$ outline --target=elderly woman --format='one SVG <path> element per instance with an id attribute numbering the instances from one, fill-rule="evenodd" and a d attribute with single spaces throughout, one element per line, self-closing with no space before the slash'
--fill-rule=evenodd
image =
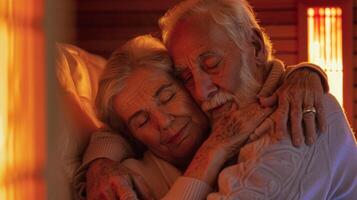
<path id="1" fill-rule="evenodd" d="M 191 98 L 182 85 L 172 75 L 172 64 L 164 46 L 157 40 L 151 37 L 143 36 L 130 41 L 112 55 L 100 83 L 97 104 L 102 120 L 125 135 L 136 147 L 147 151 L 141 161 L 131 159 L 123 163 L 123 176 L 131 175 L 132 179 L 122 179 L 111 182 L 118 188 L 116 194 L 111 194 L 113 199 L 119 195 L 121 199 L 130 198 L 137 198 L 135 193 L 128 193 L 132 180 L 136 190 L 143 198 L 186 199 L 199 199 L 206 198 L 216 183 L 217 176 L 221 173 L 218 184 L 218 193 L 214 193 L 208 196 L 213 199 L 227 197 L 235 199 L 259 197 L 273 198 L 282 198 L 289 197 L 288 191 L 292 190 L 294 196 L 307 197 L 313 193 L 317 197 L 337 198 L 355 194 L 355 181 L 347 176 L 340 182 L 339 176 L 347 173 L 355 174 L 356 168 L 345 166 L 338 161 L 345 152 L 349 152 L 353 165 L 356 165 L 356 148 L 351 134 L 338 136 L 327 133 L 319 138 L 316 144 L 311 147 L 305 145 L 299 149 L 293 148 L 288 135 L 281 141 L 277 141 L 266 135 L 254 143 L 247 143 L 250 134 L 273 110 L 269 108 L 261 108 L 258 103 L 253 103 L 237 111 L 229 117 L 224 116 L 213 125 L 210 135 L 208 119 Z M 328 114 L 329 118 L 329 128 L 349 129 L 345 121 L 333 121 L 337 116 L 344 114 L 336 102 L 327 96 L 326 103 L 332 112 Z M 255 174 L 251 165 L 257 160 L 268 160 L 265 167 L 265 174 Z M 207 163 L 209 171 L 203 171 L 205 179 L 195 179 L 190 172 L 195 171 L 200 168 L 200 163 Z M 235 163 L 234 159 L 240 149 L 241 151 L 237 164 L 221 170 L 228 161 Z M 281 148 L 290 150 L 288 154 L 279 154 Z M 321 160 L 325 162 L 320 173 L 315 174 L 320 167 Z M 249 152 L 251 145 L 263 147 Z M 270 170 L 270 166 L 282 171 L 278 173 Z M 241 172 L 231 180 L 229 174 Z M 88 184 L 89 190 L 96 185 Z M 324 160 L 326 153 L 329 160 Z M 325 150 L 335 150 L 330 153 Z M 250 170 L 244 171 L 245 166 Z M 297 187 L 305 191 L 296 190 Z M 230 189 L 230 194 L 225 194 Z M 321 155 L 323 159 L 317 159 Z M 258 163 L 257 167 L 263 167 Z M 324 184 L 320 183 L 323 179 Z"/>
<path id="2" fill-rule="evenodd" d="M 102 120 L 109 123 L 114 128 L 125 134 L 126 138 L 131 141 L 137 149 L 147 148 L 151 153 L 146 153 L 144 158 L 149 162 L 153 159 L 158 160 L 152 154 L 168 162 L 181 171 L 189 170 L 188 166 L 195 153 L 206 139 L 206 144 L 200 148 L 207 148 L 208 144 L 212 146 L 217 158 L 227 160 L 228 156 L 223 156 L 222 151 L 233 151 L 229 154 L 237 152 L 242 144 L 246 141 L 247 137 L 238 134 L 231 137 L 229 142 L 222 141 L 218 146 L 216 138 L 219 134 L 219 130 L 208 139 L 209 127 L 208 119 L 177 79 L 172 76 L 173 70 L 171 61 L 164 47 L 158 40 L 148 36 L 143 36 L 130 41 L 112 55 L 108 62 L 107 67 L 102 75 L 98 93 L 97 102 L 98 111 Z M 247 107 L 246 111 L 253 108 L 255 112 L 248 112 L 239 121 L 245 121 L 243 128 L 248 129 L 252 132 L 271 112 L 271 108 L 264 109 L 256 103 L 254 107 Z M 155 197 L 162 197 L 169 187 L 164 191 L 155 187 L 150 189 Z M 135 168 L 135 161 L 129 160 L 122 163 L 130 169 Z M 172 169 L 161 172 L 170 177 L 170 170 L 177 177 L 180 173 Z M 181 185 L 186 182 L 185 178 L 180 178 L 176 184 Z M 218 174 L 209 174 L 214 179 Z M 142 176 L 146 177 L 145 173 L 141 173 Z M 152 184 L 153 179 L 147 182 Z M 221 167 L 219 166 L 212 165 L 212 167 Z M 148 165 L 146 170 L 150 171 Z"/>

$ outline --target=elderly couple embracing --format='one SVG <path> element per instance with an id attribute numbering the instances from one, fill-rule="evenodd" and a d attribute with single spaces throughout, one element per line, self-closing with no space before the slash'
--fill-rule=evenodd
<path id="1" fill-rule="evenodd" d="M 109 127 L 94 134 L 84 156 L 83 163 L 75 179 L 75 186 L 78 191 L 78 198 L 97 199 L 294 199 L 352 199 L 357 197 L 357 151 L 356 142 L 342 109 L 333 96 L 328 93 L 327 77 L 318 66 L 308 63 L 303 63 L 288 67 L 273 57 L 271 44 L 267 36 L 257 22 L 253 10 L 245 0 L 188 0 L 182 2 L 166 13 L 160 20 L 163 37 L 159 39 L 146 35 L 137 37 L 129 41 L 112 54 L 100 79 L 96 105 L 98 115 Z"/>

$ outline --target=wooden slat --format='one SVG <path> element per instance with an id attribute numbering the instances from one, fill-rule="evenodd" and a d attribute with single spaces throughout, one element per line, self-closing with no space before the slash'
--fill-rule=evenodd
<path id="1" fill-rule="evenodd" d="M 83 27 L 94 27 L 98 28 L 105 27 L 121 27 L 125 26 L 126 27 L 130 26 L 130 27 L 153 26 L 158 26 L 158 19 L 164 14 L 161 12 L 97 12 L 95 13 L 78 13 L 76 21 L 78 27 L 82 28 Z"/>
<path id="2" fill-rule="evenodd" d="M 128 11 L 139 10 L 143 11 L 162 10 L 166 10 L 172 7 L 182 0 L 129 0 L 131 1 L 123 0 L 100 0 L 102 1 L 94 0 L 77 0 L 77 6 L 80 11 L 92 12 L 93 11 Z M 296 0 L 273 0 L 275 1 L 267 0 L 248 0 L 255 10 L 280 9 L 293 9 L 297 7 Z"/>
<path id="3" fill-rule="evenodd" d="M 354 39 L 353 42 L 353 48 L 354 54 L 357 54 L 357 39 Z"/>
<path id="4" fill-rule="evenodd" d="M 89 52 L 103 57 L 103 58 L 108 59 L 113 51 L 104 51 L 92 50 L 90 49 L 88 50 L 84 48 L 79 44 L 74 44 L 77 46 L 83 49 L 84 49 Z"/>
<path id="5" fill-rule="evenodd" d="M 273 10 L 269 11 L 263 11 L 257 12 L 257 18 L 263 26 L 266 25 L 296 25 L 297 23 L 297 11 L 295 10 Z"/>
<path id="6" fill-rule="evenodd" d="M 356 67 L 353 71 L 354 74 L 353 75 L 354 85 L 357 85 L 357 70 Z M 356 99 L 357 101 L 357 93 L 355 93 L 354 99 Z"/>
<path id="7" fill-rule="evenodd" d="M 263 26 L 263 27 L 268 35 L 271 39 L 277 38 L 278 39 L 289 39 L 296 38 L 297 36 L 297 26 L 295 25 L 266 25 L 268 26 Z"/>
<path id="8" fill-rule="evenodd" d="M 93 11 L 89 12 L 84 12 L 81 10 L 78 11 L 78 18 L 77 22 L 79 26 L 86 26 L 90 25 L 95 26 L 101 26 L 106 25 L 111 26 L 118 25 L 116 26 L 123 25 L 127 26 L 129 25 L 133 26 L 134 25 L 148 25 L 157 24 L 157 20 L 165 13 L 165 10 L 157 10 L 157 9 L 142 11 L 139 7 L 135 10 L 126 9 L 119 11 L 108 11 L 100 9 L 100 5 L 98 8 L 93 8 Z M 262 25 L 276 25 L 297 24 L 297 10 L 264 10 L 257 12 L 257 17 L 260 21 Z M 82 9 L 83 5 L 78 8 Z M 112 7 L 116 7 L 114 4 Z"/>
<path id="9" fill-rule="evenodd" d="M 112 11 L 116 12 L 127 11 L 161 11 L 166 10 L 181 1 L 179 0 L 100 0 L 102 1 L 96 0 L 77 0 L 77 7 L 79 12 L 103 12 Z"/>
<path id="10" fill-rule="evenodd" d="M 278 53 L 296 53 L 297 51 L 297 44 L 296 40 L 292 39 L 293 40 L 272 40 L 273 45 L 273 49 Z"/>
<path id="11" fill-rule="evenodd" d="M 357 99 L 357 87 L 354 87 L 353 90 L 353 99 Z M 356 102 L 356 100 L 355 100 L 355 104 Z"/>
<path id="12" fill-rule="evenodd" d="M 252 5 L 253 9 L 257 11 L 258 10 L 277 9 L 281 10 L 284 9 L 293 9 L 297 7 L 297 0 L 273 0 L 275 1 L 269 0 L 248 0 L 248 2 Z"/>
<path id="13" fill-rule="evenodd" d="M 355 109 L 357 107 L 357 103 L 355 99 L 355 103 L 354 101 L 353 105 Z M 355 114 L 353 117 L 355 121 L 355 123 L 357 119 L 357 115 Z M 355 131 L 357 128 L 356 129 L 357 126 L 353 126 L 355 127 Z M 357 112 L 353 112 L 355 113 Z M 354 124 L 356 125 L 357 125 L 357 124 Z M 352 97 L 351 96 L 351 98 L 352 98 Z M 355 98 L 356 100 L 356 97 Z"/>
<path id="14" fill-rule="evenodd" d="M 80 36 L 79 40 L 81 41 L 96 40 L 124 40 L 143 34 L 154 34 L 154 35 L 159 37 L 160 31 L 158 27 L 133 27 L 111 28 L 105 27 L 107 28 L 84 27 L 86 28 L 81 28 L 77 31 Z"/>
<path id="15" fill-rule="evenodd" d="M 297 54 L 275 54 L 275 57 L 278 59 L 282 60 L 285 64 L 286 65 L 292 65 L 297 64 Z"/>
<path id="16" fill-rule="evenodd" d="M 357 54 L 354 54 L 353 57 L 354 69 L 357 69 Z"/>
<path id="17" fill-rule="evenodd" d="M 356 3 L 353 9 L 353 20 L 354 24 L 357 24 L 357 8 Z"/>
<path id="18" fill-rule="evenodd" d="M 87 13 L 83 13 L 79 12 L 77 16 L 77 23 L 79 27 L 88 26 L 98 27 L 109 26 L 138 26 L 157 25 L 159 19 L 164 13 L 163 11 L 151 12 L 103 12 Z M 261 26 L 278 25 L 282 26 L 287 25 L 296 25 L 297 21 L 297 11 L 286 11 L 262 11 L 257 13 L 257 17 L 260 22 Z M 291 26 L 288 31 L 296 32 Z"/>
<path id="19" fill-rule="evenodd" d="M 94 53 L 99 52 L 111 52 L 115 50 L 115 49 L 119 47 L 127 41 L 127 39 L 123 39 L 121 40 L 108 40 L 102 41 L 98 40 L 84 41 L 79 41 L 78 44 L 80 47 L 86 50 Z"/>

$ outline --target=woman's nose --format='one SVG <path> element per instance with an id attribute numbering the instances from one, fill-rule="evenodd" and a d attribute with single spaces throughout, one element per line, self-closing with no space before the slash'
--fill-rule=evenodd
<path id="1" fill-rule="evenodd" d="M 161 131 L 165 131 L 169 129 L 173 122 L 175 118 L 174 115 L 171 114 L 161 109 L 158 109 L 154 114 L 155 120 L 156 118 L 157 123 L 159 126 Z"/>

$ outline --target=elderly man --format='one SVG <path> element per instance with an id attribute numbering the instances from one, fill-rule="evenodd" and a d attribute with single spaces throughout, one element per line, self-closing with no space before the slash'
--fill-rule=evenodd
<path id="1" fill-rule="evenodd" d="M 304 70 L 295 73 L 290 76 L 292 70 L 285 74 L 286 85 L 269 98 L 260 98 L 262 105 L 273 105 L 277 99 L 279 105 L 278 110 L 251 135 L 251 139 L 258 137 L 267 130 L 276 134 L 266 135 L 257 141 L 246 145 L 240 153 L 239 164 L 224 169 L 219 178 L 219 192 L 210 196 L 214 198 L 227 197 L 231 198 L 260 197 L 273 198 L 278 196 L 289 197 L 287 191 L 293 191 L 291 198 L 298 196 L 316 198 L 336 198 L 354 194 L 356 189 L 351 187 L 357 184 L 347 175 L 356 173 L 356 147 L 352 135 L 342 111 L 329 97 L 322 96 L 322 90 L 319 78 L 310 71 Z M 222 0 L 214 1 L 202 1 L 186 1 L 171 11 L 162 19 L 163 31 L 163 39 L 173 58 L 178 75 L 197 102 L 211 119 L 212 123 L 219 124 L 222 113 L 234 113 L 236 109 L 242 108 L 255 101 L 258 95 L 270 95 L 264 92 L 258 94 L 263 84 L 269 80 L 270 75 L 275 76 L 272 69 L 281 67 L 280 62 L 273 60 L 269 41 L 257 23 L 249 5 L 244 1 L 237 0 L 226 1 Z M 213 167 L 197 157 L 208 152 L 198 152 L 191 165 L 198 165 L 185 173 L 185 177 L 191 177 L 198 190 L 210 192 L 207 187 L 214 186 L 215 177 L 211 177 Z M 318 140 L 318 144 L 309 147 L 305 145 L 299 149 L 292 148 L 290 142 L 286 137 L 289 114 L 291 123 L 291 133 L 294 144 L 298 146 L 302 144 L 303 139 L 301 122 L 303 119 L 306 136 L 306 143 L 311 145 L 316 139 L 315 132 L 315 117 L 318 118 L 320 130 L 327 133 Z M 85 158 L 85 164 L 97 158 L 104 157 L 116 160 L 123 157 L 121 150 L 117 155 L 96 149 L 96 153 L 91 152 L 90 147 Z M 320 174 L 316 174 L 316 164 L 320 161 L 325 161 L 321 173 L 332 175 L 325 180 L 327 185 L 320 184 L 315 191 L 308 190 L 314 187 Z M 301 163 L 303 156 L 312 156 L 315 151 L 319 152 L 323 148 L 320 159 L 307 163 Z M 328 130 L 324 129 L 322 104 L 328 107 Z M 167 195 L 169 199 L 174 197 L 181 193 L 189 197 L 190 192 L 177 190 Z M 301 92 L 307 82 L 313 82 L 312 90 L 321 92 Z M 106 150 L 111 148 L 118 148 L 122 141 L 110 139 L 112 144 Z M 278 177 L 264 177 L 264 170 L 272 170 Z M 302 186 L 298 185 L 294 186 L 294 180 L 304 179 L 307 184 Z M 318 68 L 310 64 L 300 64 L 297 68 L 307 67 L 318 70 Z M 328 192 L 322 191 L 323 187 L 337 187 Z M 351 156 L 352 165 L 346 165 L 347 156 Z M 213 170 L 220 170 L 224 163 L 219 163 Z M 104 142 L 112 136 L 100 136 Z M 276 138 L 285 138 L 280 142 L 276 142 Z M 342 133 L 337 134 L 331 130 L 338 130 Z M 97 164 L 99 160 L 92 162 L 91 166 Z M 339 182 L 338 177 L 343 177 L 343 181 Z M 331 139 L 336 146 L 329 144 Z M 242 174 L 251 174 L 241 178 Z M 203 198 L 208 194 L 201 193 Z M 298 93 L 289 92 L 290 89 Z M 306 96 L 301 100 L 302 95 Z M 192 194 L 198 191 L 191 191 Z"/>
<path id="2" fill-rule="evenodd" d="M 163 39 L 174 61 L 177 73 L 194 98 L 213 122 L 222 113 L 227 111 L 233 113 L 235 108 L 246 107 L 249 103 L 254 102 L 263 83 L 269 81 L 268 74 L 279 63 L 272 59 L 270 43 L 263 31 L 257 23 L 251 8 L 245 0 L 198 0 L 196 1 L 186 1 L 169 12 L 161 20 L 163 31 Z M 350 199 L 357 196 L 357 182 L 354 176 L 357 171 L 357 150 L 353 135 L 343 112 L 334 99 L 328 95 L 310 99 L 306 96 L 302 103 L 297 96 L 277 92 L 272 98 L 279 98 L 279 107 L 286 107 L 290 101 L 291 117 L 289 119 L 299 121 L 303 118 L 308 135 L 306 139 L 308 143 L 312 143 L 316 138 L 308 132 L 315 129 L 309 121 L 319 120 L 322 110 L 315 108 L 322 104 L 326 107 L 328 128 L 319 131 L 326 133 L 320 137 L 315 145 L 309 147 L 304 145 L 298 149 L 292 148 L 287 139 L 278 142 L 272 137 L 267 135 L 260 139 L 243 147 L 240 152 L 238 163 L 221 171 L 218 182 L 219 186 L 219 192 L 208 196 L 214 199 Z M 201 167 L 184 174 L 212 185 L 209 174 L 213 172 L 208 160 L 190 163 Z M 301 124 L 291 122 L 292 137 L 298 138 L 297 143 L 301 142 Z M 287 112 L 283 111 L 274 117 L 282 117 L 277 122 L 287 120 Z M 306 80 L 315 76 L 306 70 Z M 321 87 L 316 78 L 312 87 Z M 281 137 L 285 131 L 280 129 L 272 132 L 278 132 Z M 311 157 L 310 162 L 302 162 L 304 157 Z M 228 94 L 233 94 L 234 100 L 224 97 Z M 303 63 L 298 66 L 314 66 L 307 63 Z M 194 159 L 201 157 L 197 154 Z M 296 81 L 294 77 L 289 81 Z M 266 127 L 270 126 L 268 121 Z"/>

